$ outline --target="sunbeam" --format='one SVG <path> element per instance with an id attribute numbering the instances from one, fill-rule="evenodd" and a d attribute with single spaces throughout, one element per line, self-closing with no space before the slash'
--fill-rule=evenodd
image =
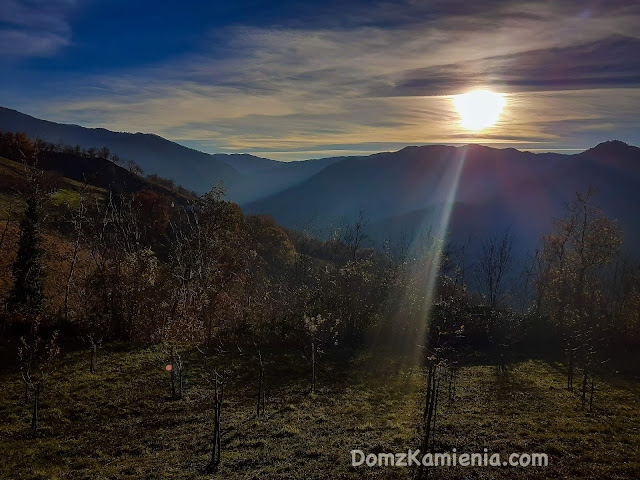
<path id="1" fill-rule="evenodd" d="M 405 263 L 409 268 L 407 286 L 396 315 L 396 330 L 395 335 L 402 336 L 398 344 L 402 346 L 409 362 L 414 365 L 420 363 L 424 353 L 430 321 L 430 316 L 433 304 L 436 299 L 440 267 L 447 241 L 447 237 L 461 177 L 468 151 L 466 147 L 455 149 L 445 172 L 441 178 L 436 192 L 444 192 L 444 196 L 437 211 L 432 214 L 426 213 L 420 227 L 414 236 L 409 247 Z"/>

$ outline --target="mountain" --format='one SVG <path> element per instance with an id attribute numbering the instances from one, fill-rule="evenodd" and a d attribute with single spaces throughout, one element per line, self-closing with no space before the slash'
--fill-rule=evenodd
<path id="1" fill-rule="evenodd" d="M 101 128 L 88 128 L 76 125 L 62 124 L 36 118 L 11 109 L 0 107 L 0 131 L 11 132 L 23 132 L 32 138 L 39 138 L 56 144 L 79 145 L 83 148 L 106 146 L 123 160 L 136 162 L 148 174 L 154 173 L 166 178 L 171 178 L 178 184 L 200 193 L 208 191 L 214 183 L 222 181 L 229 197 L 236 202 L 245 203 L 258 200 L 300 183 L 341 158 L 334 158 L 300 162 L 281 162 L 247 154 L 207 154 L 178 144 L 153 134 L 115 132 Z"/>
<path id="2" fill-rule="evenodd" d="M 146 173 L 155 173 L 163 177 L 174 179 L 177 183 L 200 192 L 207 191 L 216 180 L 232 183 L 241 177 L 239 172 L 219 158 L 180 145 L 153 134 L 113 132 L 102 128 L 87 128 L 76 125 L 60 124 L 40 119 L 9 109 L 0 107 L 0 131 L 25 132 L 30 138 L 40 138 L 49 142 L 73 145 L 79 145 L 84 148 L 108 146 L 112 153 L 117 153 L 121 159 L 134 161 L 141 166 Z"/>
<path id="3" fill-rule="evenodd" d="M 290 228 L 326 227 L 352 221 L 362 209 L 369 219 L 369 233 L 376 242 L 407 236 L 419 230 L 446 224 L 455 239 L 463 239 L 470 235 L 482 235 L 509 227 L 527 248 L 535 247 L 540 234 L 551 230 L 553 217 L 562 215 L 564 206 L 576 193 L 592 186 L 601 190 L 598 200 L 610 216 L 618 218 L 625 230 L 628 244 L 640 246 L 640 226 L 633 208 L 640 198 L 640 149 L 619 141 L 605 142 L 578 154 L 538 153 L 473 145 L 457 147 L 439 145 L 411 146 L 396 152 L 385 152 L 367 156 L 335 157 L 293 162 L 281 162 L 246 154 L 205 154 L 151 134 L 112 132 L 108 130 L 53 123 L 0 107 L 0 131 L 18 131 L 53 142 L 99 148 L 105 146 L 125 160 L 134 160 L 147 172 L 174 179 L 177 183 L 199 192 L 207 191 L 214 182 L 223 180 L 229 198 L 242 206 L 247 213 L 264 213 L 272 215 L 279 223 Z M 94 166 L 75 164 L 73 173 L 63 159 L 58 159 L 57 164 L 50 167 L 74 178 L 82 177 L 84 168 L 91 174 L 96 173 Z M 451 213 L 443 220 L 442 211 Z M 99 168 L 108 172 L 109 164 Z"/>
<path id="4" fill-rule="evenodd" d="M 304 182 L 264 199 L 243 206 L 248 213 L 261 212 L 271 214 L 280 223 L 291 228 L 301 228 L 313 225 L 323 226 L 353 221 L 361 208 L 370 220 L 369 231 L 374 240 L 395 239 L 422 229 L 437 228 L 442 222 L 442 213 L 450 204 L 451 214 L 447 224 L 454 238 L 461 241 L 470 235 L 480 236 L 510 227 L 522 246 L 534 248 L 541 234 L 551 230 L 553 217 L 562 216 L 564 205 L 572 199 L 576 192 L 595 187 L 599 190 L 598 201 L 609 215 L 619 219 L 629 242 L 640 247 L 640 227 L 634 207 L 640 199 L 640 149 L 618 141 L 603 143 L 579 154 L 535 153 L 520 151 L 512 148 L 498 149 L 476 145 L 457 147 L 435 145 L 405 148 L 399 151 L 345 159 L 328 166 Z"/>

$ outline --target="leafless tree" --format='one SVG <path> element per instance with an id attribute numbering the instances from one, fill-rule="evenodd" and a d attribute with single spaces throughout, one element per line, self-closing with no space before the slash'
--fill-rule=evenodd
<path id="1" fill-rule="evenodd" d="M 369 221 L 363 209 L 359 210 L 357 218 L 353 224 L 345 228 L 341 239 L 347 250 L 350 261 L 356 262 L 359 253 L 368 237 L 366 230 Z"/>
<path id="2" fill-rule="evenodd" d="M 103 341 L 102 337 L 98 337 L 96 331 L 90 331 L 80 338 L 89 345 L 91 355 L 90 358 L 90 373 L 95 373 L 95 369 L 97 362 L 97 351 L 100 347 Z"/>
<path id="3" fill-rule="evenodd" d="M 513 238 L 509 228 L 502 235 L 490 237 L 481 242 L 481 253 L 477 264 L 476 275 L 480 290 L 487 299 L 487 303 L 492 309 L 496 309 L 505 298 L 508 288 L 508 277 L 513 266 Z"/>
<path id="4" fill-rule="evenodd" d="M 37 435 L 39 417 L 38 412 L 40 396 L 45 385 L 47 379 L 54 367 L 54 361 L 60 351 L 59 347 L 57 344 L 58 333 L 54 332 L 50 338 L 46 340 L 39 335 L 39 329 L 40 321 L 37 317 L 33 322 L 32 332 L 26 340 L 23 336 L 20 340 L 20 346 L 18 350 L 18 355 L 20 362 L 20 369 L 26 388 L 28 401 L 28 392 L 33 392 L 33 403 L 31 429 L 33 435 Z"/>
<path id="5" fill-rule="evenodd" d="M 86 209 L 84 201 L 84 191 L 82 191 L 80 195 L 80 199 L 78 207 L 71 220 L 73 226 L 75 239 L 74 238 L 69 266 L 69 270 L 67 274 L 64 297 L 63 308 L 63 315 L 66 323 L 69 319 L 69 301 L 73 283 L 73 279 L 83 236 L 83 229 L 85 221 Z"/>

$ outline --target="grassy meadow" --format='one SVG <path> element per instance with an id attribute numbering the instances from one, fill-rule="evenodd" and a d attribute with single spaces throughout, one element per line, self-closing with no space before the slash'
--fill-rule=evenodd
<path id="1" fill-rule="evenodd" d="M 351 467 L 351 449 L 360 449 L 368 453 L 404 452 L 419 445 L 425 379 L 420 369 L 390 355 L 363 353 L 346 357 L 323 356 L 319 362 L 317 393 L 309 394 L 310 367 L 300 355 L 265 354 L 266 414 L 256 418 L 258 360 L 247 353 L 208 359 L 208 367 L 224 368 L 228 371 L 222 407 L 222 462 L 216 473 L 205 472 L 210 456 L 213 419 L 212 387 L 200 351 L 185 349 L 184 398 L 172 400 L 165 351 L 159 346 L 108 344 L 99 351 L 96 373 L 89 373 L 89 351 L 79 350 L 64 354 L 41 396 L 40 429 L 35 439 L 30 433 L 31 403 L 25 403 L 23 381 L 11 361 L 4 362 L 0 400 L 0 479 L 261 479 L 265 478 L 316 479 L 361 478 L 392 479 L 411 478 L 415 470 L 401 467 Z M 567 391 L 563 365 L 539 360 L 528 360 L 510 365 L 505 373 L 493 365 L 471 364 L 459 369 L 456 392 L 449 397 L 445 383 L 436 420 L 436 451 L 482 452 L 484 448 L 493 453 L 548 453 L 548 467 L 434 467 L 429 474 L 436 478 L 640 478 L 640 389 L 637 382 L 618 377 L 597 383 L 593 413 L 581 410 L 579 394 Z M 12 352 L 8 346 L 3 350 L 8 359 Z"/>

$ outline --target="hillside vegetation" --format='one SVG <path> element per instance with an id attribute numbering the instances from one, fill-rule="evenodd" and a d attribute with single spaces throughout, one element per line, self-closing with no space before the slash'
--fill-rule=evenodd
<path id="1" fill-rule="evenodd" d="M 425 229 L 409 239 L 374 249 L 368 242 L 368 220 L 364 211 L 320 240 L 306 232 L 287 230 L 266 215 L 247 215 L 215 185 L 206 195 L 195 195 L 162 178 L 146 178 L 133 164 L 127 171 L 109 156 L 30 140 L 23 135 L 0 135 L 1 173 L 0 268 L 1 408 L 0 432 L 3 478 L 340 478 L 427 478 L 430 467 L 350 467 L 351 449 L 377 454 L 418 448 L 430 454 L 451 452 L 542 453 L 550 458 L 548 467 L 470 468 L 469 477 L 512 478 L 635 478 L 638 474 L 638 354 L 640 343 L 640 266 L 624 254 L 624 229 L 600 208 L 595 190 L 578 192 L 524 264 L 516 261 L 511 230 L 491 232 L 479 241 L 477 255 L 469 256 L 469 243 L 456 244 L 441 230 Z M 99 175 L 75 180 L 38 168 L 51 154 L 85 169 L 105 164 L 117 174 L 106 183 Z M 441 478 L 459 478 L 468 471 L 455 466 L 437 471 Z"/>

